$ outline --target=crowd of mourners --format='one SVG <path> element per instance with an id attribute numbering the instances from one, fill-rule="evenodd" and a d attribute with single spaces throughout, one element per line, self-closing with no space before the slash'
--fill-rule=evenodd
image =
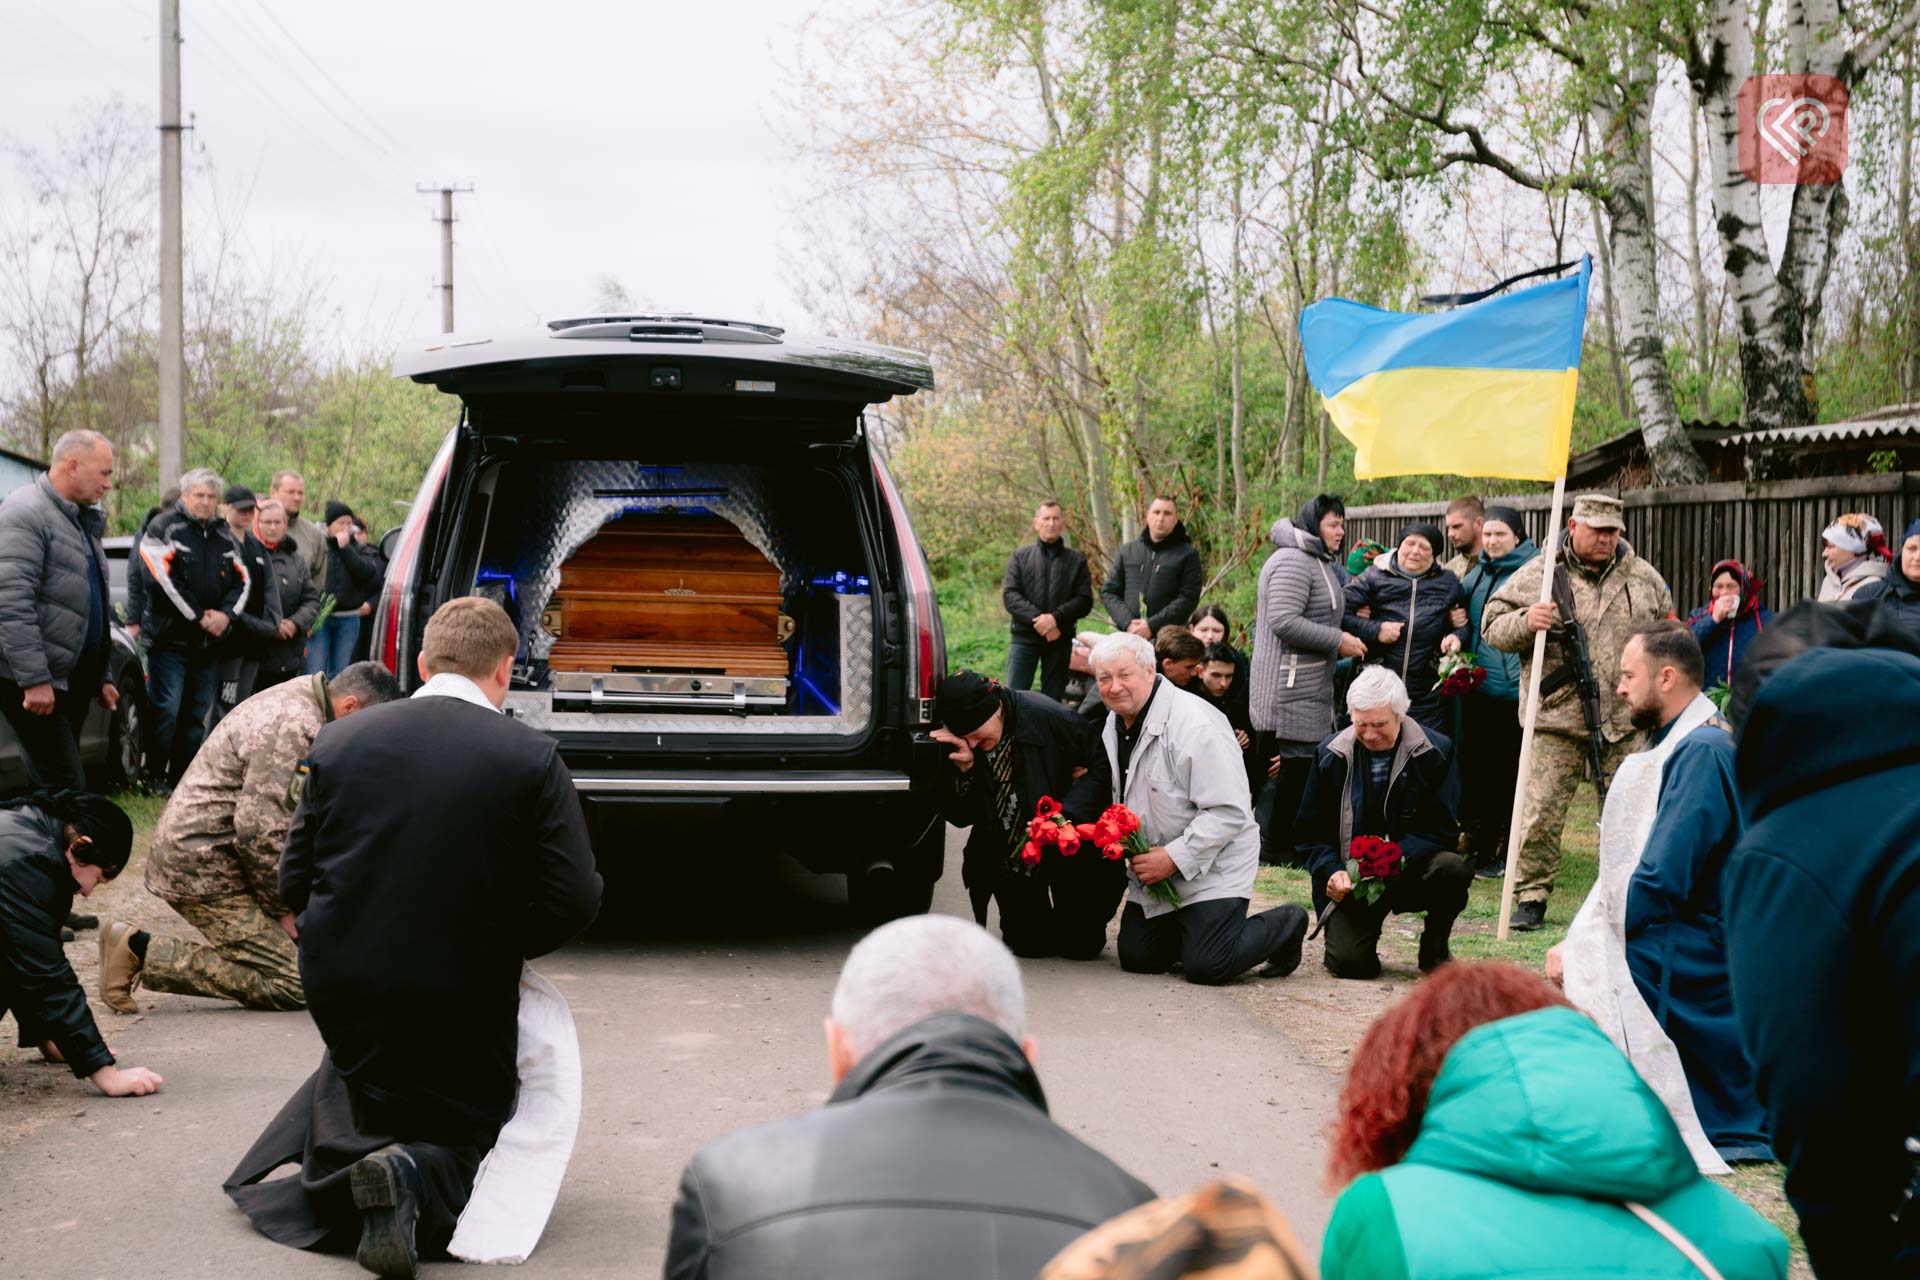
<path id="1" fill-rule="evenodd" d="M 1004 940 L 1019 955 L 1097 956 L 1096 930 L 1121 895 L 1120 965 L 1212 983 L 1254 967 L 1280 977 L 1298 965 L 1306 912 L 1286 906 L 1251 915 L 1256 860 L 1307 871 L 1325 969 L 1344 980 L 1379 976 L 1381 928 L 1392 913 L 1421 914 L 1418 969 L 1452 975 L 1450 937 L 1476 877 L 1514 876 L 1511 928 L 1528 933 L 1545 925 L 1572 796 L 1590 784 L 1602 801 L 1598 877 L 1544 966 L 1550 994 L 1563 993 L 1657 1102 L 1689 1171 L 1710 1176 L 1778 1155 L 1813 1263 L 1822 1275 L 1920 1275 L 1920 1210 L 1906 1213 L 1920 1158 L 1920 1023 L 1878 1012 L 1920 1009 L 1914 870 L 1920 866 L 1920 721 L 1897 709 L 1920 696 L 1920 520 L 1894 546 L 1871 513 L 1842 514 L 1821 532 L 1825 571 L 1816 597 L 1776 618 L 1756 577 L 1736 559 L 1711 565 L 1705 602 L 1678 610 L 1663 575 L 1628 543 L 1619 498 L 1578 496 L 1551 563 L 1515 508 L 1461 496 L 1438 523 L 1410 522 L 1394 546 L 1348 543 L 1345 504 L 1325 494 L 1275 524 L 1244 635 L 1217 602 L 1172 498 L 1155 498 L 1140 537 L 1117 553 L 1099 596 L 1114 632 L 1075 636 L 1096 607 L 1086 556 L 1066 545 L 1059 503 L 1042 504 L 1003 581 L 1013 645 L 995 716 L 969 698 L 935 706 L 954 748 L 952 822 L 973 824 L 966 869 L 980 924 L 997 898 Z M 1361 1179 L 1342 1198 L 1321 1264 L 1328 1275 L 1452 1275 L 1460 1224 L 1437 1213 L 1439 1239 L 1413 1248 L 1403 1205 L 1438 1201 L 1426 1178 L 1388 1196 Z M 1068 819 L 1087 823 L 1111 800 L 1140 814 L 1145 851 L 1113 869 L 1052 844 L 1028 867 L 1027 823 L 1040 794 L 1061 798 Z M 1589 1134 L 1563 1154 L 1540 1119 L 1531 1146 L 1507 1152 L 1484 1130 L 1474 1160 L 1504 1159 L 1511 1183 L 1535 1191 L 1541 1163 L 1566 1158 L 1571 1193 L 1625 1202 L 1609 1178 L 1660 1167 L 1644 1148 L 1608 1173 L 1586 1157 L 1622 1157 Z M 1844 707 L 1883 696 L 1898 742 L 1855 741 Z M 1355 1053 L 1355 1076 L 1390 1090 L 1367 1062 L 1392 1013 Z M 1522 781 L 1523 704 L 1535 679 L 1541 695 Z M 1029 768 L 1035 723 L 1052 726 L 1046 770 Z M 1515 999 L 1542 998 L 1538 983 L 1482 973 Z M 1773 1274 L 1727 1264 L 1710 1225 L 1700 1246 L 1728 1274 Z M 1379 1217 L 1398 1213 L 1402 1234 L 1379 1258 Z M 1335 1156 L 1336 1183 L 1377 1167 Z M 1891 824 L 1866 796 L 1901 796 Z M 1088 721 L 1076 751 L 1066 727 L 1075 714 Z M 1687 1249 L 1672 1243 L 1683 1274 L 1699 1274 Z"/>
<path id="2" fill-rule="evenodd" d="M 1550 564 L 1514 509 L 1464 498 L 1390 547 L 1347 547 L 1344 505 L 1325 494 L 1275 525 L 1247 634 L 1215 603 L 1172 500 L 1156 499 L 1099 593 L 1114 630 L 1075 646 L 1095 602 L 1086 558 L 1065 544 L 1059 504 L 1045 503 L 1005 575 L 1013 632 L 1007 681 L 964 670 L 942 678 L 931 710 L 947 757 L 932 785 L 942 815 L 968 832 L 962 871 L 976 921 L 919 916 L 876 929 L 847 956 L 827 1016 L 828 1106 L 721 1138 L 692 1157 L 671 1214 L 669 1277 L 1310 1277 L 1316 1269 L 1260 1189 L 1230 1178 L 1167 1197 L 1047 1117 L 1017 957 L 1099 958 L 1117 911 L 1119 968 L 1206 983 L 1293 975 L 1315 933 L 1337 978 L 1375 978 L 1388 916 L 1419 913 L 1418 984 L 1371 1025 L 1355 1050 L 1327 1148 L 1326 1183 L 1338 1196 L 1317 1266 L 1325 1277 L 1786 1276 L 1785 1237 L 1712 1178 L 1739 1162 L 1780 1158 L 1811 1262 L 1822 1277 L 1920 1275 L 1920 1210 L 1910 1210 L 1920 1142 L 1920 659 L 1920 521 L 1894 551 L 1871 516 L 1844 516 L 1826 530 L 1829 602 L 1772 615 L 1740 563 L 1714 565 L 1708 601 L 1679 620 L 1663 577 L 1628 546 L 1618 499 L 1580 496 Z M 264 503 L 197 470 L 139 538 L 142 640 L 176 735 L 156 748 L 172 787 L 143 864 L 146 885 L 186 926 L 165 932 L 110 920 L 99 931 L 101 1002 L 131 1014 L 138 988 L 311 1013 L 326 1052 L 223 1185 L 261 1234 L 292 1247 L 348 1252 L 376 1275 L 412 1276 L 421 1257 L 522 1260 L 545 1226 L 579 1119 L 578 1049 L 561 997 L 527 966 L 592 922 L 602 890 L 577 792 L 552 738 L 501 714 L 520 638 L 498 603 L 451 599 L 425 625 L 412 697 L 382 664 L 352 660 L 361 601 L 378 578 L 347 510 L 298 533 L 304 485 L 283 472 Z M 36 789 L 0 808 L 0 1002 L 28 1046 L 114 1097 L 158 1091 L 159 1074 L 116 1063 L 64 954 L 62 921 L 132 859 L 133 824 L 85 783 L 71 729 L 102 685 L 109 598 L 98 505 L 112 480 L 106 441 L 80 432 L 58 442 L 49 474 L 0 503 L 0 704 L 18 725 Z M 1476 875 L 1500 876 L 1515 791 L 1521 791 L 1514 928 L 1538 929 L 1552 893 L 1570 796 L 1589 783 L 1603 795 L 1598 877 L 1542 972 L 1452 960 L 1450 938 Z M 1304 869 L 1314 905 L 1255 908 L 1262 861 Z M 1535 678 L 1544 692 L 1524 789 L 1518 708 Z"/>

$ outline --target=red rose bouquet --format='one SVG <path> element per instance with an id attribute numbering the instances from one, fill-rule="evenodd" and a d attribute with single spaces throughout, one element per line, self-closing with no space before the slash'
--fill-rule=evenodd
<path id="1" fill-rule="evenodd" d="M 1140 834 L 1140 818 L 1122 804 L 1116 804 L 1109 807 L 1094 824 L 1079 824 L 1076 829 L 1080 839 L 1091 841 L 1106 859 L 1116 861 L 1145 855 L 1152 849 L 1145 836 Z M 1177 892 L 1167 880 L 1147 887 L 1149 893 L 1177 909 L 1182 905 Z"/>
<path id="2" fill-rule="evenodd" d="M 1443 655 L 1438 668 L 1439 679 L 1433 690 L 1442 698 L 1455 698 L 1481 688 L 1486 683 L 1487 675 L 1485 668 L 1475 664 L 1475 655 L 1469 652 Z"/>
<path id="3" fill-rule="evenodd" d="M 1399 844 L 1363 834 L 1350 842 L 1345 870 L 1353 883 L 1350 897 L 1369 904 L 1375 902 L 1386 890 L 1388 881 L 1399 874 L 1405 865 Z M 1340 903 L 1330 899 L 1321 912 L 1309 937 L 1317 936 Z"/>
<path id="4" fill-rule="evenodd" d="M 1347 871 L 1354 883 L 1353 896 L 1371 905 L 1386 891 L 1387 881 L 1399 874 L 1404 865 L 1402 851 L 1398 844 L 1370 836 L 1359 836 L 1350 843 Z"/>

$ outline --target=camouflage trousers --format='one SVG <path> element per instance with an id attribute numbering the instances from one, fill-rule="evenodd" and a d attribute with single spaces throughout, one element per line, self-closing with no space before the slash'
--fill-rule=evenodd
<path id="1" fill-rule="evenodd" d="M 149 990 L 232 1000 L 249 1009 L 296 1010 L 306 1007 L 295 944 L 277 921 L 265 914 L 249 895 L 237 895 L 202 901 L 169 903 L 206 941 L 153 934 L 139 974 L 139 984 Z"/>
<path id="2" fill-rule="evenodd" d="M 1589 754 L 1588 739 L 1552 732 L 1536 731 L 1522 813 L 1521 846 L 1517 861 L 1516 902 L 1547 901 L 1562 860 L 1561 840 L 1569 803 L 1578 787 L 1591 784 L 1587 776 Z M 1618 742 L 1608 744 L 1604 758 L 1609 779 L 1626 757 L 1644 746 L 1644 734 L 1634 733 Z"/>

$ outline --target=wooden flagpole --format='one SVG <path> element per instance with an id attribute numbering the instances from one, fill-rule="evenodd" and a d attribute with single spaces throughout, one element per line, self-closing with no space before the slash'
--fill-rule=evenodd
<path id="1" fill-rule="evenodd" d="M 1528 785 L 1548 633 L 1544 630 L 1535 633 L 1514 799 L 1496 939 L 1503 942 L 1508 939 L 1521 841 L 1523 812 Z M 1564 533 L 1563 509 L 1566 477 L 1564 467 L 1553 489 L 1549 527 L 1545 548 L 1540 603 L 1551 603 L 1555 567 Z"/>

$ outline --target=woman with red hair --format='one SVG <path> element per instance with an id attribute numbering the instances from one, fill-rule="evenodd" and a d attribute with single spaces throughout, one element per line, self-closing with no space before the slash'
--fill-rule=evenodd
<path id="1" fill-rule="evenodd" d="M 1509 964 L 1455 964 L 1442 967 L 1377 1019 L 1355 1051 L 1330 1146 L 1329 1180 L 1341 1193 L 1323 1243 L 1321 1267 L 1324 1280 L 1429 1280 L 1526 1274 L 1560 1277 L 1782 1280 L 1787 1274 L 1787 1244 L 1781 1234 L 1735 1196 L 1701 1177 L 1667 1110 L 1603 1033 L 1539 977 Z"/>

